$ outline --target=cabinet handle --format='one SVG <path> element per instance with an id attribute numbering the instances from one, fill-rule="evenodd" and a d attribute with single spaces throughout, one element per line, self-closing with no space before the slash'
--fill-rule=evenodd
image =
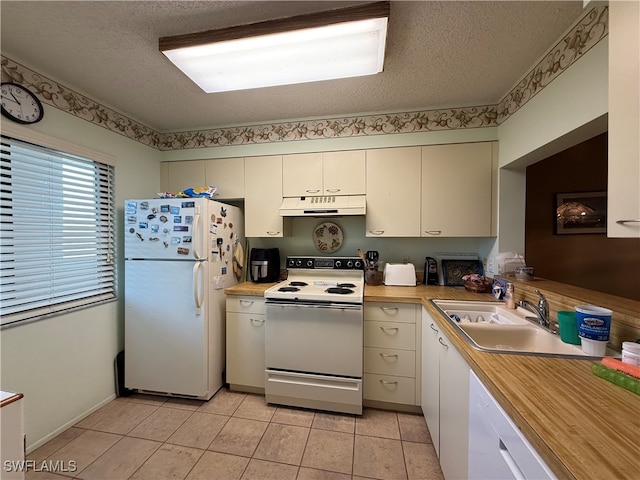
<path id="1" fill-rule="evenodd" d="M 388 314 L 392 314 L 394 315 L 398 313 L 398 307 L 379 307 L 383 312 Z"/>
<path id="2" fill-rule="evenodd" d="M 306 190 L 307 193 L 318 193 L 321 191 L 318 189 L 315 189 L 311 190 Z"/>
<path id="3" fill-rule="evenodd" d="M 266 231 L 267 235 L 271 236 L 275 236 L 281 233 L 278 231 Z"/>
<path id="4" fill-rule="evenodd" d="M 380 326 L 379 328 L 386 334 L 387 334 L 387 331 L 394 331 L 393 335 L 396 335 L 398 332 L 399 328 L 397 327 L 384 327 Z"/>
<path id="5" fill-rule="evenodd" d="M 441 345 L 448 349 L 450 347 L 443 341 L 442 337 L 439 337 L 438 340 Z"/>
<path id="6" fill-rule="evenodd" d="M 434 332 L 438 333 L 439 331 L 432 322 L 430 325 L 430 327 Z"/>
<path id="7" fill-rule="evenodd" d="M 375 230 L 369 230 L 369 233 L 373 235 L 380 235 L 384 234 L 384 230 L 379 230 L 373 231 Z"/>
<path id="8" fill-rule="evenodd" d="M 251 323 L 254 325 L 262 325 L 265 321 L 266 320 L 262 319 L 250 318 Z"/>
<path id="9" fill-rule="evenodd" d="M 336 193 L 341 191 L 341 189 L 337 188 L 333 189 L 326 189 L 327 192 L 332 193 Z"/>
<path id="10" fill-rule="evenodd" d="M 640 219 L 624 219 L 622 220 L 618 220 L 614 223 L 620 224 L 633 223 L 640 223 Z"/>
<path id="11" fill-rule="evenodd" d="M 395 381 L 379 380 L 382 385 L 392 385 L 397 386 L 399 382 Z"/>
<path id="12" fill-rule="evenodd" d="M 253 301 L 252 301 L 244 299 L 240 299 L 239 303 L 243 306 L 249 306 L 253 304 L 255 302 Z"/>
<path id="13" fill-rule="evenodd" d="M 380 353 L 379 355 L 384 359 L 390 358 L 394 358 L 397 359 L 398 357 L 398 355 L 396 354 L 390 354 Z"/>
<path id="14" fill-rule="evenodd" d="M 424 232 L 429 235 L 439 235 L 443 232 L 440 230 L 428 230 Z"/>

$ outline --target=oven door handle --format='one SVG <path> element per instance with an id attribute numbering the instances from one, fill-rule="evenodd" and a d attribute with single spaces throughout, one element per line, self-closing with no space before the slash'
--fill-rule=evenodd
<path id="1" fill-rule="evenodd" d="M 267 306 L 280 307 L 285 308 L 289 307 L 306 308 L 320 308 L 342 310 L 362 310 L 362 305 L 358 304 L 351 304 L 323 303 L 309 303 L 289 302 L 271 302 L 267 301 Z"/>

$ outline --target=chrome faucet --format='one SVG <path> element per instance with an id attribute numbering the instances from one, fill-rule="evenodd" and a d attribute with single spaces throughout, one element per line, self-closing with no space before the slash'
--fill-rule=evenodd
<path id="1" fill-rule="evenodd" d="M 525 308 L 534 313 L 535 313 L 539 324 L 544 327 L 549 328 L 550 324 L 549 317 L 549 310 L 548 303 L 546 299 L 540 291 L 536 289 L 535 292 L 538 296 L 538 301 L 537 306 L 526 300 L 521 300 L 519 305 L 524 308 Z"/>

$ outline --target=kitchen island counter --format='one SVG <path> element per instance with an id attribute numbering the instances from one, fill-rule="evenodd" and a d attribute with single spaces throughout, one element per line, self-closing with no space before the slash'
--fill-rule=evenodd
<path id="1" fill-rule="evenodd" d="M 433 299 L 492 300 L 492 295 L 467 292 L 464 288 L 437 286 L 395 287 L 381 285 L 365 287 L 364 298 L 365 302 L 389 302 L 414 303 L 423 305 L 460 352 L 470 366 L 540 455 L 559 478 L 578 479 L 637 479 L 640 471 L 640 397 L 592 374 L 590 368 L 594 361 L 587 360 L 521 355 L 486 353 L 472 348 L 444 318 L 429 300 Z M 261 295 L 272 284 L 254 284 L 247 282 L 225 290 L 228 295 Z"/>

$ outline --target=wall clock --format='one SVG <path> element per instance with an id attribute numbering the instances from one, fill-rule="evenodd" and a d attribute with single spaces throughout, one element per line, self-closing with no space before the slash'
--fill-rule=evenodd
<path id="1" fill-rule="evenodd" d="M 41 102 L 32 92 L 25 87 L 19 84 L 11 82 L 3 82 L 0 87 L 1 97 L 1 111 L 2 115 L 20 124 L 32 124 L 41 120 L 44 114 L 44 110 Z"/>

